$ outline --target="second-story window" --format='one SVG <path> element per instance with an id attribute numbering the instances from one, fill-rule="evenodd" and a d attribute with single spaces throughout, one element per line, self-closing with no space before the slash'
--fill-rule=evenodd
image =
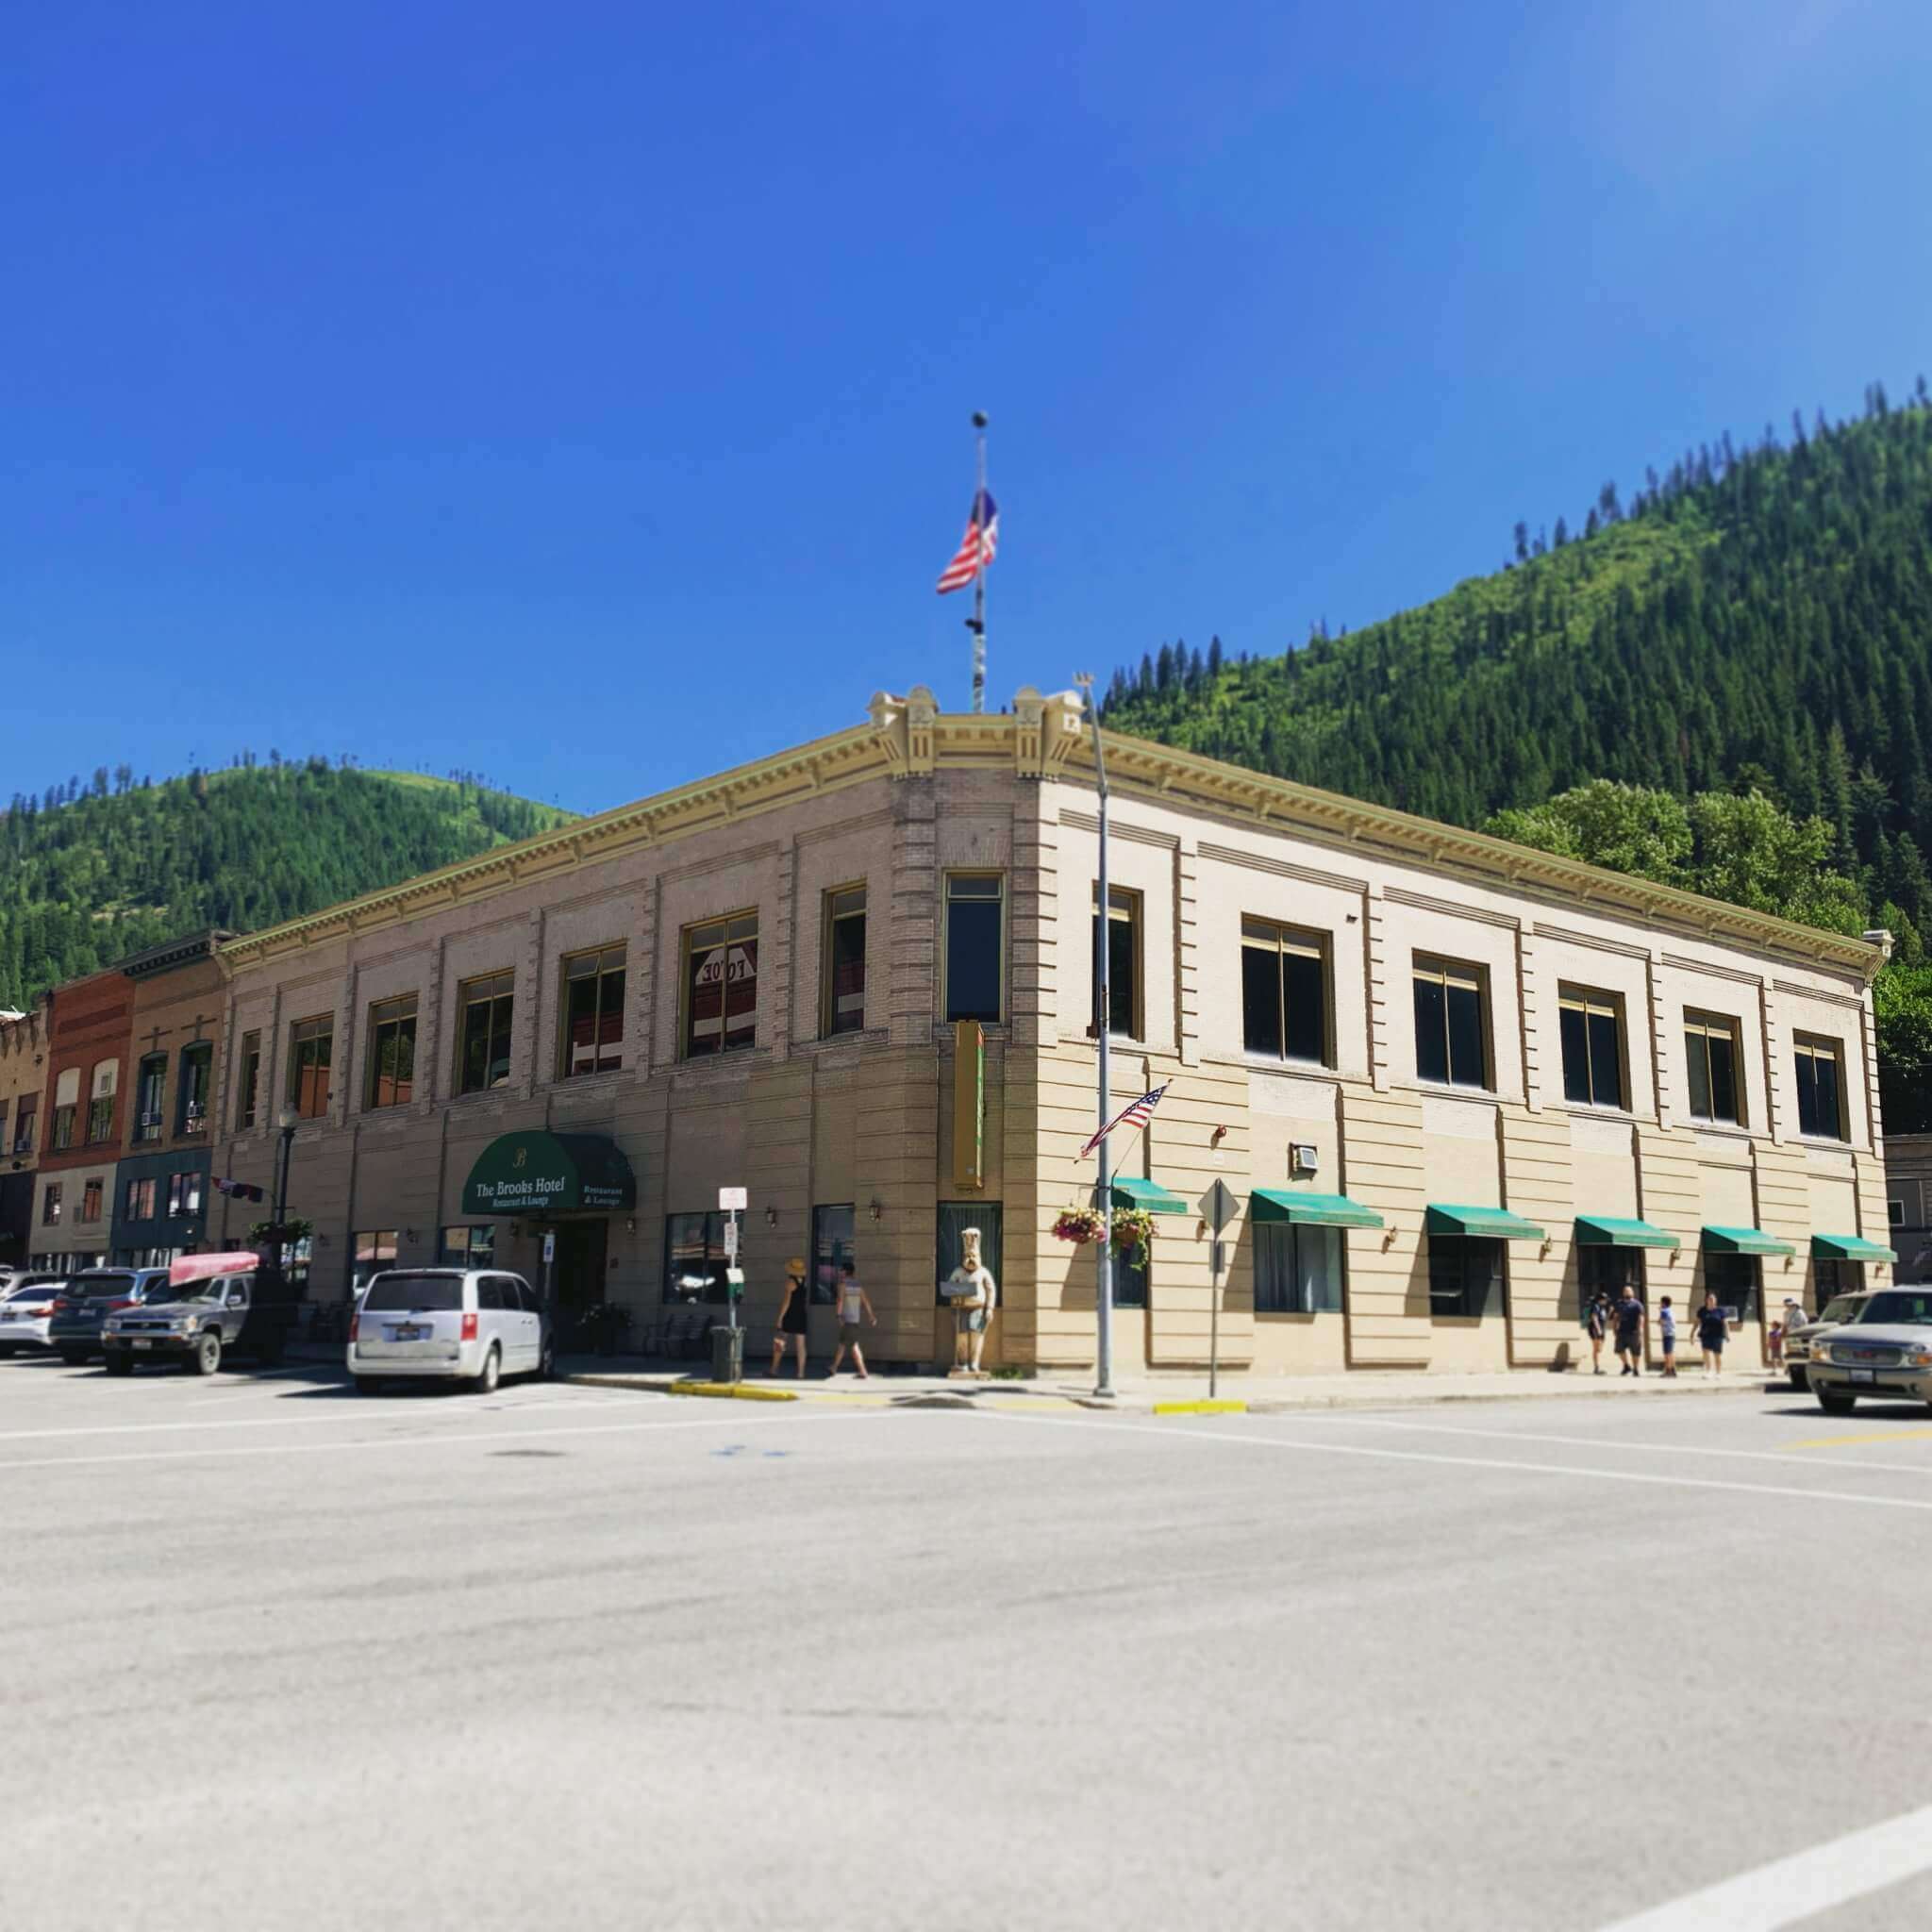
<path id="1" fill-rule="evenodd" d="M 1839 1141 L 1845 1140 L 1841 1046 L 1838 1041 L 1800 1035 L 1794 1040 L 1799 1126 L 1801 1134 Z"/>
<path id="2" fill-rule="evenodd" d="M 61 1183 L 51 1183 L 46 1185 L 43 1192 L 42 1225 L 57 1226 L 61 1223 L 63 1195 Z"/>
<path id="3" fill-rule="evenodd" d="M 1558 1006 L 1565 1096 L 1570 1102 L 1623 1109 L 1626 1104 L 1623 1074 L 1622 1006 L 1617 995 L 1590 989 L 1563 986 L 1559 991 Z"/>
<path id="4" fill-rule="evenodd" d="M 92 1178 L 84 1183 L 82 1195 L 77 1213 L 77 1220 L 82 1223 L 96 1224 L 102 1219 L 103 1208 L 104 1184 L 99 1178 Z"/>
<path id="5" fill-rule="evenodd" d="M 1485 975 L 1479 966 L 1417 955 L 1414 965 L 1413 991 L 1417 1073 L 1419 1079 L 1474 1089 L 1487 1089 L 1491 1085 L 1488 1067 Z"/>
<path id="6" fill-rule="evenodd" d="M 290 1060 L 287 1091 L 289 1101 L 302 1119 L 318 1119 L 326 1115 L 331 1096 L 333 1015 L 324 1015 L 291 1023 L 290 1038 Z"/>
<path id="7" fill-rule="evenodd" d="M 622 1069 L 623 1062 L 624 1007 L 626 974 L 626 948 L 621 944 L 571 956 L 563 962 L 563 1008 L 559 1071 L 563 1078 Z"/>
<path id="8" fill-rule="evenodd" d="M 92 1071 L 86 1139 L 89 1145 L 107 1143 L 112 1137 L 113 1132 L 119 1065 L 114 1059 L 95 1063 Z"/>
<path id="9" fill-rule="evenodd" d="M 181 1058 L 178 1133 L 184 1137 L 199 1136 L 208 1132 L 213 1048 L 211 1042 L 196 1041 L 184 1048 Z"/>
<path id="10" fill-rule="evenodd" d="M 753 1046 L 756 1041 L 758 947 L 757 913 L 746 913 L 688 928 L 684 937 L 684 1050 L 687 1057 L 704 1057 Z"/>
<path id="11" fill-rule="evenodd" d="M 1273 1058 L 1325 1063 L 1328 1056 L 1327 979 L 1324 943 L 1319 936 L 1252 916 L 1241 921 L 1242 1024 L 1244 1050 Z"/>
<path id="12" fill-rule="evenodd" d="M 514 972 L 508 970 L 465 981 L 459 989 L 459 1008 L 458 1092 L 466 1094 L 506 1086 L 510 1076 Z"/>
<path id="13" fill-rule="evenodd" d="M 137 1144 L 160 1140 L 164 1124 L 164 1101 L 167 1060 L 164 1053 L 153 1053 L 142 1058 L 138 1072 L 136 1118 L 134 1138 Z"/>
<path id="14" fill-rule="evenodd" d="M 237 1131 L 246 1131 L 256 1125 L 261 1058 L 261 1035 L 258 1029 L 242 1034 L 238 1064 L 236 1117 Z"/>
<path id="15" fill-rule="evenodd" d="M 33 1152 L 39 1096 L 34 1093 L 21 1096 L 16 1111 L 12 1153 L 17 1156 Z"/>
<path id="16" fill-rule="evenodd" d="M 75 1144 L 81 1074 L 78 1068 L 70 1067 L 60 1072 L 57 1078 L 49 1151 L 63 1151 Z"/>
<path id="17" fill-rule="evenodd" d="M 1108 1011 L 1105 1018 L 1110 1035 L 1137 1040 L 1142 1037 L 1141 970 L 1141 895 L 1137 891 L 1110 885 L 1106 937 L 1108 951 Z M 1096 884 L 1091 924 L 1092 957 L 1096 977 L 1094 999 L 1096 1028 L 1100 1022 L 1097 978 L 1101 936 Z"/>
<path id="18" fill-rule="evenodd" d="M 1685 1035 L 1689 1108 L 1692 1118 L 1715 1123 L 1742 1124 L 1740 1091 L 1738 1023 L 1735 1019 L 1686 1011 Z"/>
<path id="19" fill-rule="evenodd" d="M 823 1038 L 863 1029 L 865 1023 L 866 889 L 861 885 L 828 891 L 825 895 L 821 1031 Z"/>
<path id="20" fill-rule="evenodd" d="M 370 1011 L 369 1057 L 364 1106 L 373 1110 L 409 1103 L 413 1095 L 413 1070 L 417 1020 L 417 996 L 412 993 L 372 1005 Z"/>
<path id="21" fill-rule="evenodd" d="M 973 1020 L 994 1024 L 1002 1019 L 1004 874 L 997 873 L 957 873 L 946 874 L 944 914 L 944 1016 L 947 1021 Z"/>

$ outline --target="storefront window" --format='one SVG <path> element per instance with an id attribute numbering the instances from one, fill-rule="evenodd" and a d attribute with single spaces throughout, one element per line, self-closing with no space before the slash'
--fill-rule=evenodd
<path id="1" fill-rule="evenodd" d="M 493 1224 L 476 1225 L 454 1225 L 442 1227 L 440 1238 L 438 1265 L 445 1267 L 484 1268 L 495 1266 L 496 1227 Z"/>
<path id="2" fill-rule="evenodd" d="M 758 974 L 758 918 L 754 912 L 689 928 L 685 936 L 685 1052 L 688 1057 L 703 1057 L 753 1046 L 756 1041 Z"/>
<path id="3" fill-rule="evenodd" d="M 563 965 L 563 1032 L 561 1074 L 565 1078 L 621 1069 L 626 955 L 625 946 L 619 945 L 573 956 Z"/>
<path id="4" fill-rule="evenodd" d="M 666 1255 L 664 1298 L 667 1302 L 703 1302 L 722 1304 L 725 1301 L 725 1271 L 724 1228 L 727 1217 L 720 1211 L 672 1214 L 666 1217 Z"/>
<path id="5" fill-rule="evenodd" d="M 1499 1241 L 1473 1237 L 1431 1234 L 1427 1239 L 1431 1314 L 1437 1317 L 1480 1317 L 1501 1312 L 1504 1289 L 1504 1244 Z"/>
<path id="6" fill-rule="evenodd" d="M 509 1080 L 514 974 L 508 971 L 465 982 L 458 991 L 461 1011 L 458 1091 L 465 1094 L 505 1086 Z"/>
<path id="7" fill-rule="evenodd" d="M 1257 1313 L 1294 1313 L 1339 1312 L 1342 1307 L 1342 1240 L 1339 1228 L 1262 1223 L 1255 1224 L 1255 1308 Z"/>
<path id="8" fill-rule="evenodd" d="M 359 1292 L 376 1274 L 395 1265 L 397 1254 L 397 1230 L 358 1231 L 353 1238 L 354 1247 L 350 1285 L 352 1292 Z"/>
<path id="9" fill-rule="evenodd" d="M 1706 1252 L 1703 1257 L 1705 1289 L 1715 1292 L 1720 1306 L 1730 1311 L 1733 1319 L 1741 1323 L 1757 1319 L 1760 1289 L 1760 1262 L 1757 1256 Z"/>
<path id="10" fill-rule="evenodd" d="M 828 1307 L 836 1302 L 841 1265 L 854 1260 L 855 1208 L 850 1205 L 817 1207 L 813 1212 L 812 1265 L 809 1286 L 812 1304 Z"/>

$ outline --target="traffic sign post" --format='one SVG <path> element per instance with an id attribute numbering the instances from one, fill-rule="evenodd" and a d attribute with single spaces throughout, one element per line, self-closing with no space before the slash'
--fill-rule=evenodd
<path id="1" fill-rule="evenodd" d="M 741 1187 L 720 1187 L 718 1197 L 720 1209 L 729 1217 L 724 1231 L 724 1243 L 727 1265 L 725 1286 L 728 1327 L 735 1330 L 737 1326 L 737 1302 L 741 1291 L 742 1274 L 737 1264 L 739 1256 L 739 1214 L 748 1207 L 748 1189 Z"/>
<path id="2" fill-rule="evenodd" d="M 1236 1217 L 1239 1203 L 1223 1179 L 1216 1178 L 1200 1200 L 1199 1207 L 1212 1232 L 1210 1250 L 1211 1296 L 1210 1301 L 1210 1337 L 1209 1400 L 1218 1398 L 1218 1320 L 1222 1295 L 1221 1285 L 1225 1257 L 1225 1245 L 1222 1238 L 1224 1230 Z"/>
<path id="3" fill-rule="evenodd" d="M 554 1321 L 554 1296 L 553 1269 L 555 1257 L 556 1239 L 555 1230 L 545 1230 L 542 1242 L 543 1284 L 543 1301 L 546 1308 L 551 1310 Z"/>

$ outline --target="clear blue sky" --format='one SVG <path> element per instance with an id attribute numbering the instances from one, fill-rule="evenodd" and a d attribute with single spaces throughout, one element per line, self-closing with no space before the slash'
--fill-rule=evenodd
<path id="1" fill-rule="evenodd" d="M 365 764 L 476 768 L 526 793 L 594 809 L 858 720 L 870 691 L 922 681 L 966 704 L 965 598 L 932 593 L 971 498 L 970 410 L 990 409 L 1004 548 L 990 580 L 992 700 L 1129 660 L 1165 638 L 1276 653 L 1325 618 L 1358 625 L 1499 563 L 1517 517 L 1548 524 L 1698 439 L 1856 406 L 1874 376 L 1899 395 L 1932 360 L 1932 9 L 1921 0 L 1701 0 L 1591 6 L 925 4 L 702 7 L 342 0 L 327 8 L 63 3 L 11 8 L 0 77 L 0 210 L 5 216 L 0 472 L 0 796 L 124 760 L 157 774 L 240 749 L 354 751 Z"/>

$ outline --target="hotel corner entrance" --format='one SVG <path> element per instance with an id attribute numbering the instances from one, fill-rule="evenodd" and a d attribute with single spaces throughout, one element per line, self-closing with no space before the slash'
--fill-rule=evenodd
<path id="1" fill-rule="evenodd" d="M 608 1218 L 600 1216 L 563 1220 L 545 1226 L 544 1231 L 556 1234 L 556 1253 L 551 1274 L 551 1291 L 560 1324 L 566 1330 L 582 1322 L 588 1310 L 605 1302 L 608 1240 Z"/>

